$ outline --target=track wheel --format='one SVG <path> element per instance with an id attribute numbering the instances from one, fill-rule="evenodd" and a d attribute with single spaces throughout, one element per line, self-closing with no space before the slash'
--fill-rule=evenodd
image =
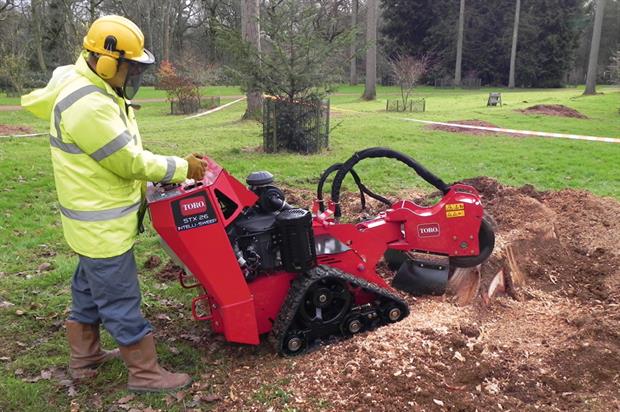
<path id="1" fill-rule="evenodd" d="M 352 314 L 347 316 L 343 322 L 341 326 L 342 331 L 343 335 L 347 336 L 351 336 L 356 334 L 362 332 L 365 328 L 364 320 L 360 314 Z"/>
<path id="2" fill-rule="evenodd" d="M 394 303 L 388 303 L 383 306 L 381 312 L 384 319 L 387 323 L 393 323 L 397 322 L 402 319 L 406 315 L 400 306 Z"/>
<path id="3" fill-rule="evenodd" d="M 300 318 L 306 325 L 310 325 L 314 323 L 329 324 L 339 323 L 348 312 L 352 302 L 352 295 L 344 281 L 333 278 L 326 278 L 320 280 L 311 286 L 304 297 L 304 300 L 300 307 L 299 312 Z"/>
<path id="4" fill-rule="evenodd" d="M 306 347 L 306 340 L 304 335 L 300 333 L 290 333 L 284 340 L 282 350 L 283 355 L 295 355 L 299 353 L 303 352 Z"/>

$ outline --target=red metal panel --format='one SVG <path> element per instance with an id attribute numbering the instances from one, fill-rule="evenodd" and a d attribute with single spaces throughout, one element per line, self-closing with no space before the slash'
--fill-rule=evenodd
<path id="1" fill-rule="evenodd" d="M 396 241 L 402 237 L 400 233 L 400 224 L 388 222 L 381 218 L 377 218 L 359 225 L 347 224 L 337 224 L 331 223 L 327 225 L 315 224 L 314 229 L 316 235 L 327 234 L 339 240 L 352 250 L 336 255 L 329 255 L 333 258 L 337 257 L 339 261 L 330 263 L 330 265 L 351 274 L 361 277 L 382 287 L 388 287 L 385 281 L 377 275 L 375 269 L 377 264 L 382 257 L 388 243 Z M 321 263 L 321 257 L 318 262 Z"/>
<path id="2" fill-rule="evenodd" d="M 209 170 L 203 181 L 203 185 L 189 189 L 176 188 L 173 196 L 151 201 L 150 210 L 154 227 L 167 244 L 206 290 L 210 298 L 214 322 L 221 320 L 224 334 L 227 340 L 240 343 L 259 344 L 259 339 L 253 297 L 236 260 L 235 254 L 228 239 L 219 205 L 212 192 L 213 188 L 226 181 L 227 173 L 222 173 L 222 169 L 214 162 L 210 161 Z M 214 329 L 218 329 L 219 325 L 214 325 Z"/>
<path id="3" fill-rule="evenodd" d="M 395 249 L 425 251 L 452 256 L 475 256 L 479 254 L 478 233 L 483 215 L 483 210 L 478 195 L 458 190 L 462 187 L 458 186 L 452 188 L 441 201 L 430 207 L 423 207 L 409 201 L 402 201 L 395 204 L 387 213 L 386 220 L 402 223 L 405 234 L 404 241 L 389 246 Z"/>
<path id="4" fill-rule="evenodd" d="M 271 331 L 273 323 L 277 316 L 286 297 L 292 281 L 297 275 L 286 272 L 279 272 L 260 277 L 249 284 L 250 289 L 253 296 L 259 333 L 262 334 Z"/>

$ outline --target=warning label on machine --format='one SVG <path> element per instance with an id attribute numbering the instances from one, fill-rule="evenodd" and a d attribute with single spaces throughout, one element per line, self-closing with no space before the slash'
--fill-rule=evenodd
<path id="1" fill-rule="evenodd" d="M 217 223 L 217 217 L 205 192 L 175 201 L 171 204 L 177 231 L 181 231 L 193 229 L 212 224 Z"/>
<path id="2" fill-rule="evenodd" d="M 455 203 L 453 204 L 447 204 L 445 205 L 446 215 L 447 218 L 464 217 L 465 215 L 464 204 L 462 203 Z"/>

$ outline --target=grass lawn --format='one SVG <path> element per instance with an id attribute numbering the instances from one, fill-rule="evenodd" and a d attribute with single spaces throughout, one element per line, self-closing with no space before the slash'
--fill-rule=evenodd
<path id="1" fill-rule="evenodd" d="M 257 150 L 262 144 L 261 124 L 239 120 L 246 105 L 240 103 L 208 116 L 188 120 L 168 115 L 168 103 L 145 103 L 138 116 L 145 147 L 157 153 L 182 155 L 194 151 L 205 152 L 241 180 L 252 170 L 270 170 L 281 185 L 314 190 L 320 172 L 333 163 L 345 160 L 357 150 L 374 146 L 386 146 L 409 154 L 447 182 L 478 176 L 488 176 L 510 185 L 533 184 L 537 189 L 556 190 L 569 187 L 588 190 L 598 195 L 620 199 L 620 144 L 615 144 L 530 137 L 478 136 L 431 131 L 422 125 L 401 120 L 406 117 L 445 121 L 478 119 L 508 128 L 620 138 L 620 89 L 601 87 L 599 96 L 581 97 L 581 89 L 524 90 L 502 90 L 504 107 L 486 108 L 489 89 L 467 91 L 420 88 L 416 95 L 427 98 L 427 113 L 385 113 L 385 99 L 399 94 L 396 87 L 379 87 L 378 101 L 366 102 L 359 100 L 363 88 L 344 86 L 331 99 L 332 111 L 330 149 L 321 155 L 264 154 Z M 47 138 L 3 138 L 0 142 L 0 177 L 3 183 L 0 198 L 0 302 L 9 301 L 13 306 L 0 309 L 0 411 L 68 410 L 72 400 L 84 407 L 94 402 L 95 408 L 106 410 L 125 394 L 126 373 L 120 361 L 104 367 L 96 379 L 78 387 L 75 395 L 57 379 L 42 379 L 30 383 L 42 372 L 64 367 L 67 361 L 67 350 L 61 325 L 66 316 L 70 300 L 69 281 L 77 260 L 62 239 Z M 192 293 L 156 278 L 153 270 L 141 269 L 145 315 L 169 336 L 171 332 L 200 334 L 206 326 L 191 320 L 189 304 Z M 205 391 L 220 392 L 236 364 L 235 352 L 225 345 L 214 349 L 205 361 L 206 351 L 181 338 L 173 343 L 163 343 L 159 349 L 165 365 L 192 373 L 196 378 L 208 374 Z M 371 159 L 355 167 L 367 186 L 380 193 L 393 193 L 412 187 L 430 190 L 429 186 L 397 162 Z M 580 119 L 526 115 L 514 111 L 537 104 L 563 104 L 578 110 L 590 119 Z M 47 132 L 47 124 L 24 111 L 0 112 L 0 124 L 28 125 L 41 132 Z M 136 249 L 140 267 L 150 254 L 163 256 L 155 233 L 150 229 L 139 240 Z M 257 387 L 256 406 L 286 398 L 276 384 L 265 377 L 265 384 Z M 172 401 L 164 395 L 139 396 L 142 405 L 165 410 L 184 410 L 184 401 Z M 237 87 L 206 89 L 209 95 L 233 96 L 241 93 Z M 140 93 L 139 98 L 164 97 L 162 92 L 147 88 Z M 255 355 L 271 359 L 269 345 L 263 345 Z M 0 105 L 18 104 L 18 100 L 0 96 Z M 51 270 L 41 267 L 45 263 L 52 263 Z M 231 101 L 233 97 L 223 97 L 222 104 Z M 201 404 L 200 408 L 209 409 L 211 404 Z"/>

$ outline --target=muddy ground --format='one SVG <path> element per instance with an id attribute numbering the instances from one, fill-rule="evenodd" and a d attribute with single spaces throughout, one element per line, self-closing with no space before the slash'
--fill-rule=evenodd
<path id="1" fill-rule="evenodd" d="M 198 405 L 204 404 L 217 410 L 291 410 L 371 410 L 375 411 L 426 410 L 485 411 L 489 410 L 600 411 L 620 410 L 620 253 L 617 246 L 620 242 L 620 203 L 613 199 L 596 197 L 585 191 L 540 192 L 529 186 L 518 188 L 505 187 L 488 177 L 467 180 L 481 192 L 485 208 L 495 218 L 497 242 L 493 256 L 482 268 L 481 292 L 505 261 L 506 251 L 510 246 L 526 282 L 517 288 L 513 296 L 498 296 L 487 301 L 478 295 L 470 305 L 458 306 L 447 297 L 404 298 L 410 303 L 411 315 L 401 322 L 322 347 L 318 350 L 297 358 L 280 358 L 273 353 L 267 341 L 257 348 L 225 343 L 198 324 L 185 336 L 202 354 L 202 361 L 216 369 L 220 361 L 211 355 L 215 349 L 225 348 L 231 367 L 223 374 L 203 375 L 184 396 Z M 308 206 L 314 195 L 309 192 L 289 191 L 289 201 Z M 161 338 L 173 342 L 179 338 L 166 322 L 156 320 Z M 356 195 L 348 194 L 343 202 L 349 215 L 360 215 Z M 370 213 L 374 213 L 382 207 L 372 202 Z M 405 193 L 406 198 L 419 199 L 418 193 Z"/>

